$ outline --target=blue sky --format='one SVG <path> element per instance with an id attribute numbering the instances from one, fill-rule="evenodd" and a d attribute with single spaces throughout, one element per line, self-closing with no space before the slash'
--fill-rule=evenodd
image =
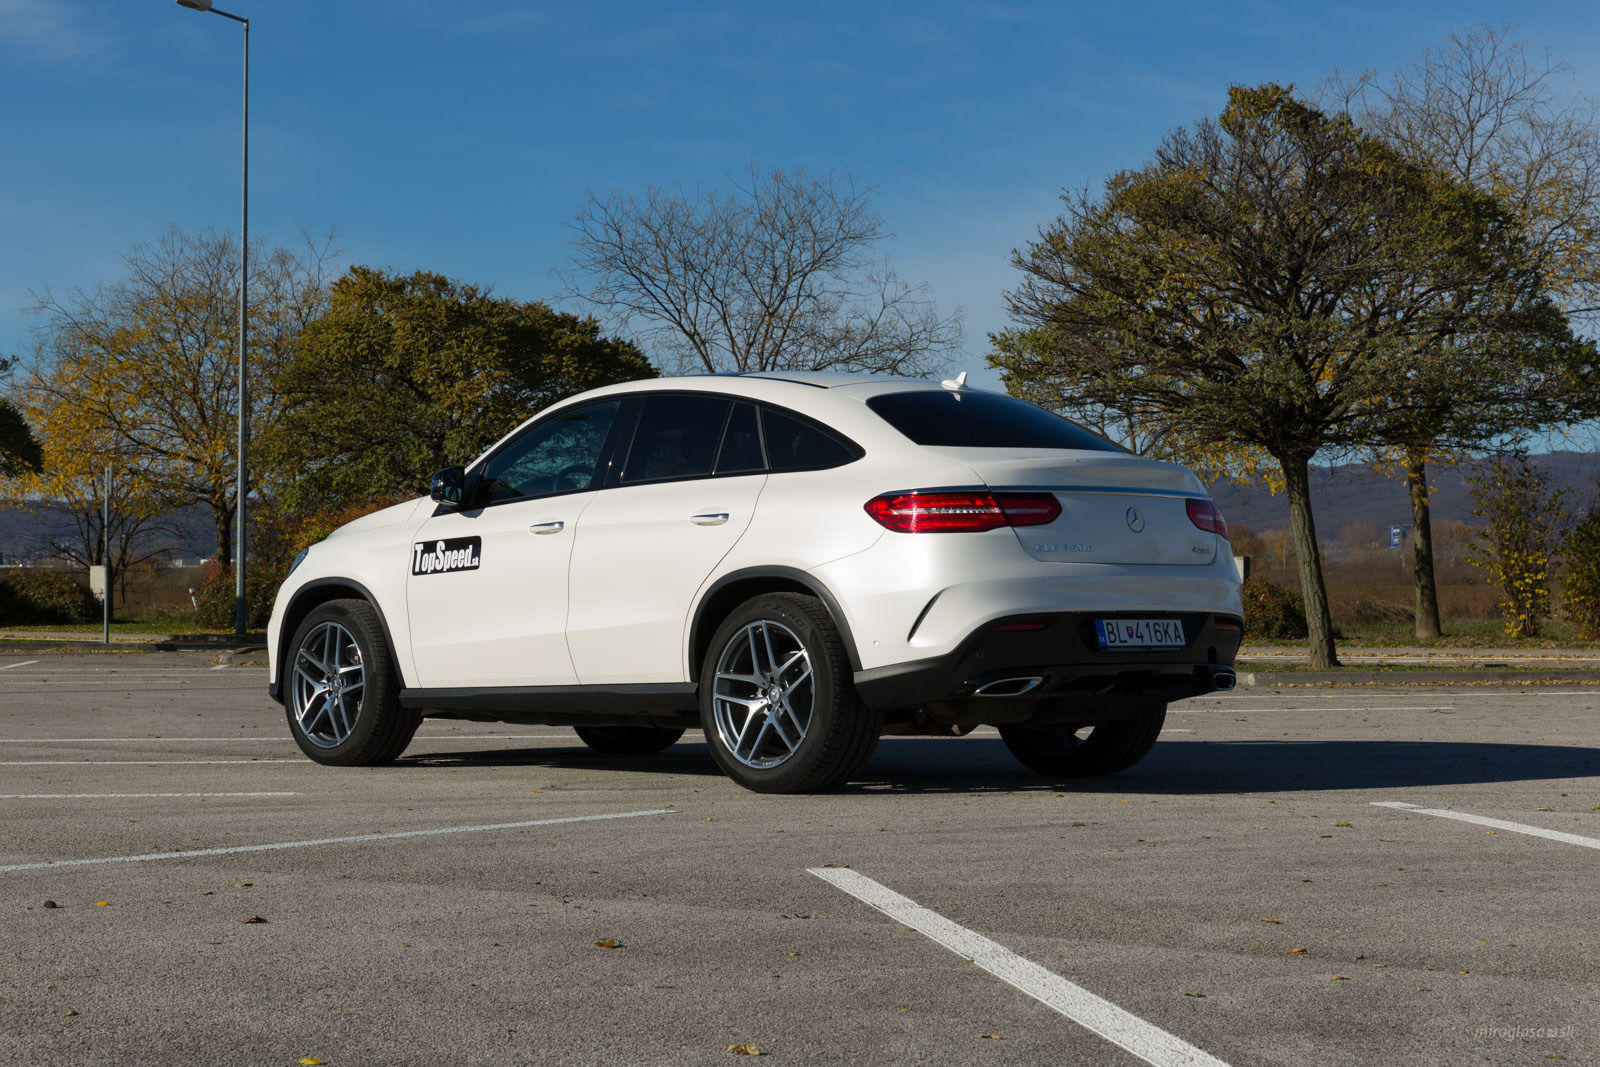
<path id="1" fill-rule="evenodd" d="M 845 167 L 878 189 L 877 204 L 898 237 L 889 250 L 903 277 L 929 283 L 942 309 L 965 308 L 967 363 L 980 383 L 998 382 L 982 365 L 987 333 L 1005 325 L 1001 292 L 1014 281 L 1007 254 L 1056 213 L 1058 193 L 1144 161 L 1166 130 L 1218 110 L 1229 82 L 1285 81 L 1311 86 L 1333 67 L 1392 69 L 1453 28 L 1514 17 L 1520 35 L 1579 67 L 1574 88 L 1600 93 L 1600 17 L 1593 3 L 1509 4 L 1069 3 L 765 4 L 345 2 L 226 0 L 221 6 L 252 17 L 252 232 L 279 241 L 337 226 L 344 260 L 403 270 L 428 267 L 521 298 L 551 297 L 561 285 L 552 272 L 568 258 L 566 224 L 587 191 L 722 178 L 757 163 L 814 170 Z M 239 26 L 162 0 L 0 0 L 0 354 L 24 349 L 29 289 L 86 285 L 118 275 L 117 253 L 169 226 L 238 226 Z"/>

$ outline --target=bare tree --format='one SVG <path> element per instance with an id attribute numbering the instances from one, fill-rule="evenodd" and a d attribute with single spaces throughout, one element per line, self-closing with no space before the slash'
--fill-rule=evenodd
<path id="1" fill-rule="evenodd" d="M 1563 311 L 1584 331 L 1593 334 L 1600 296 L 1600 108 L 1571 87 L 1572 67 L 1545 54 L 1536 54 L 1507 27 L 1480 26 L 1452 33 L 1385 82 L 1370 70 L 1351 76 L 1334 73 L 1322 89 L 1367 128 L 1411 158 L 1491 194 L 1514 215 L 1523 233 L 1523 250 Z M 1438 439 L 1425 427 L 1414 427 L 1386 442 L 1388 453 L 1404 473 L 1413 511 L 1416 633 L 1423 638 L 1441 633 L 1434 566 L 1427 464 L 1440 453 Z M 1573 404 L 1544 404 L 1544 424 L 1577 414 Z M 1568 391 L 1575 405 L 1578 391 L 1575 382 Z"/>
<path id="2" fill-rule="evenodd" d="M 648 187 L 641 197 L 613 191 L 603 198 L 591 193 L 571 223 L 576 234 L 566 293 L 601 309 L 619 328 L 631 328 L 674 372 L 700 372 L 845 369 L 913 375 L 943 372 L 961 340 L 961 314 L 940 317 L 924 286 L 905 285 L 876 251 L 891 236 L 871 203 L 872 189 L 859 188 L 847 173 L 813 177 L 801 172 L 751 170 L 745 185 L 731 179 L 718 186 Z"/>

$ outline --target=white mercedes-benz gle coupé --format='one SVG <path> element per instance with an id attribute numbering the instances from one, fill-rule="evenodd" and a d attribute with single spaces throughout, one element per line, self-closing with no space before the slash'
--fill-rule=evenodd
<path id="1" fill-rule="evenodd" d="M 1221 514 L 1188 469 L 1135 456 L 1066 420 L 1017 399 L 964 386 L 865 375 L 772 373 L 647 380 L 584 392 L 535 415 L 470 464 L 435 473 L 430 496 L 357 519 L 302 554 L 279 593 L 269 625 L 272 695 L 284 704 L 295 741 L 316 762 L 366 766 L 398 758 L 425 716 L 570 726 L 595 751 L 616 756 L 657 753 L 697 725 L 721 769 L 751 790 L 788 793 L 826 789 L 850 779 L 885 734 L 958 735 L 990 723 L 1025 766 L 1054 777 L 1112 774 L 1150 751 L 1171 701 L 1230 687 L 1242 625 L 1240 585 Z"/>

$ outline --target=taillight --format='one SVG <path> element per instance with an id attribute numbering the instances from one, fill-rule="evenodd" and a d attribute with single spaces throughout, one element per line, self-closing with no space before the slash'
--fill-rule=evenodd
<path id="1" fill-rule="evenodd" d="M 867 502 L 864 510 L 885 528 L 898 532 L 981 532 L 1005 526 L 1029 526 L 1049 524 L 1060 515 L 1060 504 L 1052 494 L 970 492 L 911 492 L 883 494 Z"/>
<path id="2" fill-rule="evenodd" d="M 1228 539 L 1228 528 L 1223 516 L 1210 499 L 1190 499 L 1185 501 L 1188 517 L 1197 528 L 1212 532 L 1224 539 Z"/>

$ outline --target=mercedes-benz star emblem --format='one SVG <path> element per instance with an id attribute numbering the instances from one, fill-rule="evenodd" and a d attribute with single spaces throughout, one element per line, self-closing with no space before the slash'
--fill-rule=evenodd
<path id="1" fill-rule="evenodd" d="M 1141 532 L 1144 528 L 1145 524 L 1145 520 L 1139 509 L 1135 507 L 1129 507 L 1126 513 L 1126 521 L 1129 528 L 1132 532 L 1137 533 Z"/>

